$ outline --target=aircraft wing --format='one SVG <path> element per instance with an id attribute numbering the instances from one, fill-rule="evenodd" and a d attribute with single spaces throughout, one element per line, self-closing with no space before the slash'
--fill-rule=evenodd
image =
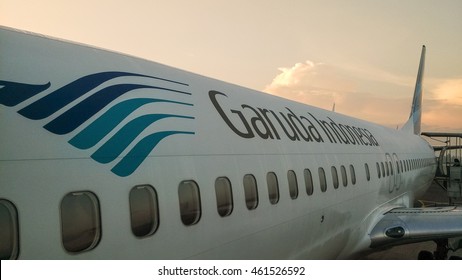
<path id="1" fill-rule="evenodd" d="M 458 137 L 462 138 L 462 133 L 443 132 L 442 132 L 422 132 L 421 135 L 429 137 Z"/>
<path id="2" fill-rule="evenodd" d="M 442 137 L 451 138 L 453 137 L 458 138 L 462 138 L 462 133 L 444 132 L 422 132 L 421 135 L 426 136 L 431 138 L 434 137 Z M 435 151 L 446 150 L 457 149 L 461 149 L 462 147 L 461 145 L 456 145 L 454 146 L 433 146 L 433 147 Z"/>
<path id="3" fill-rule="evenodd" d="M 462 237 L 462 206 L 448 206 L 446 207 L 410 208 L 396 208 L 384 214 L 380 220 L 375 226 L 370 233 L 371 243 L 370 248 L 376 248 L 427 241 Z"/>

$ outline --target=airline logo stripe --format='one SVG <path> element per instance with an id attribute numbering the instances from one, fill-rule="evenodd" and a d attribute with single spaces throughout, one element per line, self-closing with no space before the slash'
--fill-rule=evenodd
<path id="1" fill-rule="evenodd" d="M 118 161 L 111 170 L 115 174 L 123 177 L 131 175 L 143 162 L 162 140 L 172 135 L 194 135 L 195 131 L 185 130 L 174 130 L 156 131 L 143 137 L 139 137 L 154 124 L 165 119 L 191 120 L 196 118 L 190 115 L 159 113 L 150 111 L 149 114 L 139 114 L 141 106 L 154 105 L 171 104 L 183 109 L 175 110 L 176 113 L 194 105 L 176 100 L 161 98 L 153 98 L 152 94 L 157 94 L 188 97 L 192 95 L 187 90 L 189 85 L 181 82 L 150 76 L 126 72 L 112 72 L 96 73 L 82 77 L 44 96 L 19 110 L 18 113 L 31 120 L 41 120 L 51 116 L 78 99 L 83 97 L 97 88 L 99 89 L 57 116 L 43 127 L 50 132 L 57 135 L 64 135 L 80 129 L 68 142 L 73 146 L 82 150 L 89 149 L 100 144 L 96 151 L 91 154 L 91 158 L 100 163 L 105 164 Z M 51 82 L 41 85 L 27 84 L 0 80 L 0 103 L 11 108 L 45 91 L 51 86 Z M 106 86 L 105 83 L 110 81 L 114 83 L 113 79 L 132 77 L 150 80 L 145 83 L 118 83 Z M 149 96 L 126 99 L 114 104 L 122 96 L 140 89 L 149 90 Z M 121 126 L 119 125 L 130 116 L 136 116 Z M 90 122 L 89 120 L 100 112 L 100 116 Z M 162 86 L 152 85 L 153 81 L 162 83 Z M 114 131 L 113 135 L 104 140 L 104 138 Z M 121 156 L 125 151 L 127 155 Z M 131 144 L 131 149 L 126 152 Z"/>

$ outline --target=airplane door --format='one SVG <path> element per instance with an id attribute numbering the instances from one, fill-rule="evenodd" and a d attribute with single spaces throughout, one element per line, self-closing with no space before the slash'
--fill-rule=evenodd
<path id="1" fill-rule="evenodd" d="M 394 182 L 394 186 L 396 190 L 399 190 L 401 185 L 401 172 L 402 170 L 400 168 L 400 162 L 397 155 L 395 154 L 393 154 L 393 165 L 397 168 L 395 169 Z"/>
<path id="2" fill-rule="evenodd" d="M 386 156 L 386 162 L 387 172 L 388 178 L 387 178 L 389 190 L 390 193 L 392 193 L 395 187 L 395 179 L 392 160 L 391 156 L 388 153 L 384 156 Z"/>

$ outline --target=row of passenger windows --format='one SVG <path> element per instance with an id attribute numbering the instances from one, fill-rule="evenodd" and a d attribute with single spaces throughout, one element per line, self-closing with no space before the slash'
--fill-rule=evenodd
<path id="1" fill-rule="evenodd" d="M 62 243 L 65 250 L 71 253 L 76 253 L 89 250 L 97 246 L 101 237 L 101 226 L 100 209 L 98 197 L 94 193 L 87 191 L 69 193 L 62 199 L 60 207 Z M 159 226 L 159 213 L 157 191 L 150 185 L 141 185 L 133 187 L 129 194 L 129 201 L 131 228 L 134 235 L 139 238 L 147 237 L 155 233 Z M 19 251 L 18 216 L 16 208 L 10 201 L 0 198 L 0 259 L 6 259 L 17 258 Z M 187 226 L 193 225 L 199 222 L 202 212 L 199 186 L 194 180 L 187 180 L 180 183 L 178 189 L 179 208 L 182 223 Z M 219 216 L 224 217 L 231 215 L 234 207 L 232 182 L 226 177 L 218 177 L 215 181 L 216 208 Z M 333 188 L 338 189 L 340 184 L 344 187 L 356 184 L 356 174 L 355 167 L 351 164 L 347 166 L 341 165 L 338 169 L 335 165 L 330 167 L 330 174 Z M 259 204 L 259 193 L 256 178 L 251 174 L 245 174 L 243 178 L 243 183 L 245 203 L 248 210 L 255 210 Z M 326 171 L 321 166 L 317 170 L 318 180 L 314 180 L 310 169 L 303 169 L 303 180 L 306 193 L 309 197 L 315 192 L 314 181 L 316 182 L 321 192 L 326 192 L 328 187 Z M 278 178 L 275 172 L 267 172 L 266 179 L 269 202 L 274 205 L 280 201 L 280 191 Z M 428 166 L 435 163 L 435 159 L 410 160 L 396 161 L 396 169 L 398 173 L 412 170 L 418 168 Z M 288 170 L 287 175 L 287 183 L 289 195 L 293 201 L 299 197 L 299 189 L 297 175 L 294 170 Z M 391 161 L 376 163 L 378 178 L 393 175 L 393 166 Z M 370 181 L 370 171 L 367 162 L 364 166 L 367 181 Z"/>
<path id="2" fill-rule="evenodd" d="M 430 166 L 436 163 L 436 158 L 414 159 L 402 160 L 398 160 L 394 154 L 395 160 L 395 166 L 394 168 L 391 159 L 391 157 L 387 157 L 387 161 L 383 162 L 376 162 L 376 166 L 378 178 L 390 176 L 394 176 L 394 170 L 396 170 L 397 174 L 414 170 Z"/>
<path id="3" fill-rule="evenodd" d="M 89 250 L 97 246 L 101 237 L 100 207 L 98 198 L 93 192 L 83 191 L 79 192 L 72 192 L 64 196 L 60 204 L 62 244 L 65 250 L 71 253 L 76 253 Z M 133 187 L 129 194 L 129 199 L 131 230 L 135 236 L 141 238 L 149 236 L 155 233 L 159 225 L 158 199 L 156 190 L 150 185 L 142 185 Z M 2 229 L 0 237 L 0 259 L 16 258 L 19 251 L 19 239 L 17 220 L 17 211 L 14 205 L 7 200 L 0 199 L 0 225 Z M 182 223 L 188 226 L 198 223 L 202 213 L 199 187 L 195 181 L 188 180 L 180 183 L 178 189 L 179 206 Z M 215 181 L 215 190 L 217 209 L 218 214 L 222 217 L 231 215 L 234 205 L 231 181 L 226 177 L 218 177 Z M 243 184 L 246 207 L 250 210 L 256 209 L 259 203 L 257 181 L 253 174 L 246 174 L 243 178 Z M 280 198 L 278 176 L 273 172 L 268 172 L 266 176 L 269 200 L 270 204 L 277 204 Z M 295 200 L 299 194 L 298 182 L 296 174 L 293 170 L 288 170 L 287 176 L 290 197 Z M 306 193 L 310 196 L 314 191 L 312 175 L 310 169 L 304 169 L 304 174 Z M 323 168 L 318 169 L 320 189 L 324 193 L 327 189 L 326 176 Z M 347 185 L 346 171 L 345 167 L 341 166 L 344 187 Z M 356 183 L 354 168 L 351 164 L 350 167 L 352 184 Z M 332 167 L 333 176 L 337 177 L 336 168 Z"/>

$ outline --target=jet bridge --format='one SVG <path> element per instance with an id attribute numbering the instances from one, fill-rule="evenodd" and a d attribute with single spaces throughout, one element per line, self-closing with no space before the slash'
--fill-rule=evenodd
<path id="1" fill-rule="evenodd" d="M 451 133 L 429 132 L 423 132 L 422 135 L 430 138 L 429 143 L 441 143 L 445 145 L 438 144 L 433 146 L 438 160 L 438 169 L 435 178 L 435 182 L 443 188 L 447 193 L 449 205 L 462 204 L 462 168 L 461 164 L 462 156 L 462 133 Z"/>

